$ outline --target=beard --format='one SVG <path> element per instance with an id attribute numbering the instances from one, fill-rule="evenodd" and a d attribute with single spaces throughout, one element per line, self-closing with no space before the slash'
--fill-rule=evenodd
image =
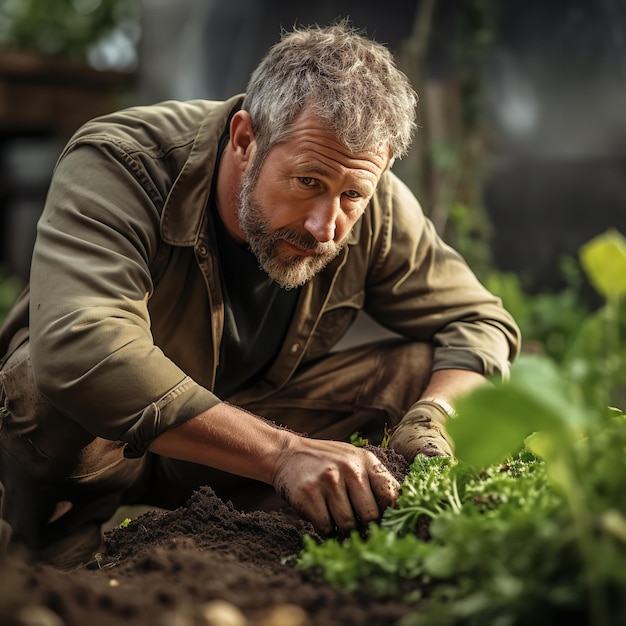
<path id="1" fill-rule="evenodd" d="M 346 242 L 337 243 L 333 241 L 321 243 L 308 232 L 283 228 L 272 230 L 266 217 L 266 211 L 254 198 L 260 166 L 254 165 L 243 175 L 238 200 L 238 216 L 239 224 L 246 237 L 247 243 L 268 276 L 286 290 L 301 287 L 329 264 L 339 253 Z M 277 245 L 282 241 L 287 242 L 302 250 L 315 252 L 310 257 L 278 251 Z"/>

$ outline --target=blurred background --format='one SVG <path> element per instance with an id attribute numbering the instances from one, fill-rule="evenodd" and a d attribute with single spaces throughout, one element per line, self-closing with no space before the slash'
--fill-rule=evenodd
<path id="1" fill-rule="evenodd" d="M 3 299 L 8 301 L 27 280 L 35 229 L 55 160 L 71 133 L 85 120 L 118 108 L 168 99 L 225 98 L 245 90 L 248 76 L 268 47 L 294 24 L 326 23 L 346 17 L 372 37 L 388 45 L 420 96 L 419 129 L 412 153 L 395 166 L 397 173 L 410 185 L 443 236 L 463 253 L 479 276 L 495 289 L 531 294 L 561 294 L 584 288 L 573 261 L 582 242 L 612 227 L 626 234 L 626 1 L 617 0 L 388 0 L 384 2 L 323 0 L 308 3 L 291 0 L 1 0 L 0 11 L 0 266 Z"/>

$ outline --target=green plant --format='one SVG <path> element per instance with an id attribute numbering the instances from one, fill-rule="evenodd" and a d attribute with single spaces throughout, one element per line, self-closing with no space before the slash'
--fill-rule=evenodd
<path id="1" fill-rule="evenodd" d="M 369 444 L 368 439 L 362 437 L 360 432 L 355 432 L 350 435 L 349 442 L 356 447 L 363 447 Z"/>
<path id="2" fill-rule="evenodd" d="M 355 531 L 345 543 L 332 539 L 319 543 L 309 536 L 304 537 L 304 548 L 296 564 L 302 568 L 313 568 L 321 571 L 326 581 L 336 587 L 351 590 L 361 587 L 379 595 L 394 594 L 403 580 L 411 580 L 419 576 L 423 569 L 423 562 L 430 549 L 429 544 L 419 540 L 415 535 L 409 534 L 402 536 L 372 524 L 365 539 Z M 413 594 L 412 599 L 420 596 Z"/>
<path id="3" fill-rule="evenodd" d="M 101 69 L 107 69 L 110 65 L 115 69 L 128 69 L 136 63 L 136 46 L 140 32 L 140 9 L 142 3 L 138 0 L 44 0 L 5 0 L 0 7 L 0 47 L 34 51 L 49 56 L 69 58 L 89 63 Z"/>
<path id="4" fill-rule="evenodd" d="M 491 619 L 537 611 L 543 574 L 550 577 L 560 565 L 569 564 L 567 549 L 573 540 L 562 529 L 561 520 L 555 515 L 562 503 L 561 497 L 547 486 L 543 463 L 529 451 L 523 451 L 519 456 L 477 472 L 466 464 L 453 463 L 448 460 L 418 456 L 405 482 L 396 508 L 386 510 L 380 527 L 372 523 L 367 539 L 354 532 L 346 542 L 332 539 L 319 544 L 307 537 L 299 566 L 319 569 L 330 584 L 348 589 L 365 588 L 369 593 L 386 594 L 401 593 L 408 604 L 420 601 L 419 609 L 405 618 L 406 624 L 455 624 L 466 618 L 472 623 L 493 623 Z M 428 541 L 421 541 L 416 534 L 421 515 L 430 519 Z M 550 600 L 541 605 L 547 615 L 557 611 Z"/>
<path id="5" fill-rule="evenodd" d="M 417 531 L 420 517 L 424 516 L 433 519 L 447 509 L 459 514 L 462 507 L 456 475 L 451 471 L 453 464 L 448 457 L 434 457 L 430 458 L 423 455 L 418 455 L 412 465 L 403 485 L 396 508 L 387 510 L 383 522 L 383 526 L 400 534 Z"/>
<path id="6" fill-rule="evenodd" d="M 621 398 L 621 393 L 626 382 L 626 342 L 621 341 L 626 334 L 626 293 L 626 239 L 613 228 L 586 243 L 580 250 L 581 263 L 591 283 L 605 300 L 605 305 L 588 319 L 568 354 L 566 362 L 570 375 L 577 383 L 585 387 L 586 394 L 598 403 L 609 404 Z"/>
<path id="7" fill-rule="evenodd" d="M 620 307 L 625 288 L 626 246 L 621 234 L 611 231 L 593 239 L 581 249 L 581 262 L 586 273 L 607 304 L 587 319 L 579 332 L 580 345 L 568 346 L 568 354 L 560 363 L 546 355 L 524 355 L 513 366 L 510 379 L 477 389 L 455 404 L 461 417 L 448 423 L 458 461 L 417 457 L 403 485 L 396 508 L 386 510 L 381 525 L 369 527 L 374 543 L 354 534 L 344 543 L 333 540 L 315 546 L 310 539 L 301 557 L 301 566 L 314 567 L 325 574 L 341 560 L 342 576 L 328 579 L 337 584 L 388 593 L 394 588 L 417 608 L 408 610 L 401 626 L 436 625 L 547 625 L 562 621 L 598 626 L 626 623 L 626 417 L 621 410 L 606 405 L 625 380 Z M 572 357 L 590 363 L 584 385 L 571 362 Z M 417 537 L 423 520 L 428 520 L 428 535 L 424 542 Z"/>

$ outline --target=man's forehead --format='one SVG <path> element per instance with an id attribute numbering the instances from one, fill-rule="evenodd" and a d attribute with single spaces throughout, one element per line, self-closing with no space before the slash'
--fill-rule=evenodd
<path id="1" fill-rule="evenodd" d="M 291 137 L 299 135 L 307 130 L 312 130 L 325 136 L 333 140 L 342 147 L 342 151 L 346 154 L 358 159 L 363 157 L 374 156 L 380 157 L 389 161 L 390 159 L 390 148 L 389 144 L 377 146 L 365 146 L 356 150 L 348 146 L 340 137 L 332 122 L 316 111 L 314 107 L 310 106 L 304 106 L 294 117 L 290 123 L 285 137 L 282 141 L 288 141 Z"/>

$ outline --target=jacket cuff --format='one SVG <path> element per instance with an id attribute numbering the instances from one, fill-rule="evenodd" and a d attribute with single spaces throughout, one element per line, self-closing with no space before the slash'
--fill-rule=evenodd
<path id="1" fill-rule="evenodd" d="M 219 398 L 198 384 L 187 376 L 180 384 L 157 401 L 149 405 L 144 409 L 139 418 L 124 434 L 120 439 L 125 442 L 124 453 L 125 458 L 140 458 L 147 450 L 150 445 L 160 434 L 185 422 L 200 414 L 221 402 Z"/>
<path id="2" fill-rule="evenodd" d="M 505 380 L 509 374 L 510 363 L 505 360 L 498 360 L 490 353 L 482 353 L 479 349 L 471 348 L 439 347 L 434 350 L 432 371 L 448 369 L 457 369 L 473 371 L 486 376 L 500 375 Z"/>

